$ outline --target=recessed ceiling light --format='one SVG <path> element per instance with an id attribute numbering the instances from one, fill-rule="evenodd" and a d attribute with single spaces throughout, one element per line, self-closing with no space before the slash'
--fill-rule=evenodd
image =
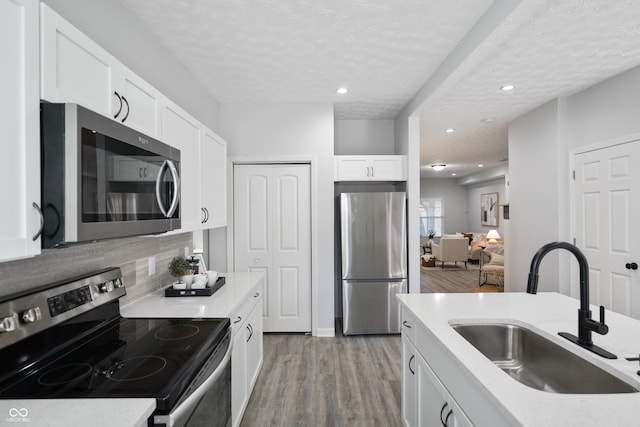
<path id="1" fill-rule="evenodd" d="M 478 167 L 481 168 L 485 165 L 482 164 L 479 164 Z"/>
<path id="2" fill-rule="evenodd" d="M 515 86 L 511 84 L 509 84 L 502 86 L 500 89 L 504 91 L 510 91 L 514 89 L 515 87 Z"/>
<path id="3" fill-rule="evenodd" d="M 456 176 L 456 173 L 453 173 L 450 175 L 455 176 Z"/>
<path id="4" fill-rule="evenodd" d="M 447 166 L 443 164 L 433 164 L 435 165 L 431 165 L 432 169 L 435 171 L 441 171 Z"/>
<path id="5" fill-rule="evenodd" d="M 450 128 L 446 129 L 446 132 L 449 133 L 453 133 L 454 131 L 454 129 Z"/>
<path id="6" fill-rule="evenodd" d="M 344 87 L 339 87 L 341 88 L 338 88 L 336 92 L 339 94 L 344 94 L 348 93 L 348 89 Z"/>
<path id="7" fill-rule="evenodd" d="M 493 117 L 488 117 L 490 118 L 485 118 L 481 120 L 482 122 L 486 123 L 490 123 L 495 122 L 496 119 Z"/>

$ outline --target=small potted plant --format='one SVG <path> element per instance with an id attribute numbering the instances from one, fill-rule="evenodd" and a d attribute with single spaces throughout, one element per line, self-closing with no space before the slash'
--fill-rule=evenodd
<path id="1" fill-rule="evenodd" d="M 178 256 L 172 259 L 168 267 L 169 273 L 177 280 L 173 283 L 173 287 L 177 289 L 186 289 L 186 284 L 184 280 L 184 276 L 189 272 L 190 266 L 184 257 Z"/>
<path id="2" fill-rule="evenodd" d="M 429 230 L 428 233 L 428 239 L 431 240 L 435 237 L 435 231 L 433 230 Z"/>

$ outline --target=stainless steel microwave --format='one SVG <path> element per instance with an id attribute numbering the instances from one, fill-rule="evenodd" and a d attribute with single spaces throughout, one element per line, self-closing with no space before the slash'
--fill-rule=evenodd
<path id="1" fill-rule="evenodd" d="M 88 110 L 77 104 L 59 104 L 41 103 L 41 198 L 44 223 L 42 238 L 43 249 L 74 243 L 129 236 L 161 233 L 180 228 L 180 151 L 109 118 Z"/>

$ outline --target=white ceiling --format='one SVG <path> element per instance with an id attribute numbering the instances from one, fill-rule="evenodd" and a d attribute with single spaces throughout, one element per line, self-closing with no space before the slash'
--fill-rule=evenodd
<path id="1" fill-rule="evenodd" d="M 392 119 L 423 88 L 432 88 L 421 107 L 421 164 L 445 163 L 450 166 L 442 172 L 424 171 L 423 176 L 451 177 L 452 171 L 461 176 L 478 170 L 477 163 L 490 167 L 507 158 L 507 124 L 518 116 L 554 98 L 569 95 L 640 64 L 640 0 L 455 0 L 218 0 L 121 0 L 212 94 L 222 103 L 334 103 L 337 119 Z M 492 28 L 484 33 L 471 29 L 485 13 L 501 19 L 485 19 Z M 506 94 L 498 89 L 507 82 L 516 85 L 516 89 Z M 337 95 L 335 90 L 342 85 L 349 88 L 348 95 Z M 455 128 L 454 133 L 444 133 L 446 128 Z M 486 118 L 495 118 L 490 124 L 481 120 Z"/>

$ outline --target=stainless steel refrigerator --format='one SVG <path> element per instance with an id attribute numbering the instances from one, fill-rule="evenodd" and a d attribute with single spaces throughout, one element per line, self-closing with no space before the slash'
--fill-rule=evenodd
<path id="1" fill-rule="evenodd" d="M 400 332 L 400 310 L 395 295 L 407 292 L 407 265 L 406 194 L 402 192 L 364 192 L 360 193 L 342 193 L 340 198 L 343 329 L 344 335 L 363 334 L 384 334 Z"/>

